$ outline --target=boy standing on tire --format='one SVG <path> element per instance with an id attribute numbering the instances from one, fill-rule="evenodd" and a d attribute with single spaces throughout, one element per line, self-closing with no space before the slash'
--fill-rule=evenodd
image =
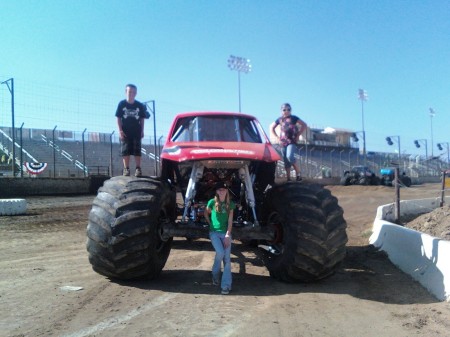
<path id="1" fill-rule="evenodd" d="M 123 158 L 123 176 L 130 176 L 130 170 L 129 166 L 130 160 L 130 156 L 134 156 L 136 168 L 135 171 L 135 176 L 138 177 L 142 176 L 141 163 L 141 141 L 144 136 L 144 120 L 150 117 L 145 105 L 135 99 L 137 92 L 137 87 L 133 84 L 126 84 L 126 99 L 119 102 L 115 115 L 117 117 L 117 121 L 121 143 L 121 154 Z"/>
<path id="2" fill-rule="evenodd" d="M 212 282 L 214 286 L 219 284 L 222 260 L 224 265 L 221 281 L 221 294 L 226 295 L 231 291 L 232 282 L 231 263 L 231 245 L 232 239 L 231 235 L 233 220 L 233 215 L 235 207 L 235 203 L 230 198 L 228 188 L 224 182 L 218 182 L 215 187 L 215 197 L 209 200 L 204 214 L 206 220 L 210 227 L 210 231 L 209 236 L 216 253 L 212 269 Z"/>
<path id="3" fill-rule="evenodd" d="M 300 136 L 307 127 L 306 123 L 298 117 L 291 114 L 291 107 L 289 103 L 284 103 L 281 107 L 282 115 L 273 122 L 270 127 L 270 132 L 275 139 L 278 139 L 282 147 L 282 155 L 285 167 L 287 177 L 287 181 L 290 181 L 290 175 L 291 167 L 294 167 L 296 174 L 296 181 L 301 181 L 300 169 L 295 159 L 295 154 L 297 151 L 297 145 Z M 277 134 L 275 129 L 280 124 L 280 135 Z"/>

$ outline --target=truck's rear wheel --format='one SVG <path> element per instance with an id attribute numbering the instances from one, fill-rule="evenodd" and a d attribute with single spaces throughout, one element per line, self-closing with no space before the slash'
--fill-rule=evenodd
<path id="1" fill-rule="evenodd" d="M 412 183 L 412 181 L 410 177 L 406 176 L 405 176 L 401 178 L 401 182 L 407 187 L 410 187 Z"/>
<path id="2" fill-rule="evenodd" d="M 346 230 L 346 223 L 343 217 L 343 210 L 338 204 L 337 199 L 331 195 L 330 191 L 318 185 L 293 184 L 276 185 L 268 193 L 265 203 L 267 226 L 276 226 L 277 232 L 276 239 L 268 244 L 273 248 L 272 253 L 264 252 L 264 259 L 271 276 L 277 279 L 288 282 L 310 282 L 324 278 L 334 273 L 338 265 L 345 258 L 347 237 Z"/>
<path id="3" fill-rule="evenodd" d="M 87 249 L 89 253 L 89 260 L 94 270 L 100 274 L 108 277 L 125 280 L 139 278 L 154 278 L 158 276 L 165 265 L 171 249 L 172 238 L 164 241 L 160 235 L 162 223 L 174 220 L 175 194 L 171 190 L 168 184 L 152 178 L 139 178 L 118 176 L 106 181 L 100 189 L 89 214 L 89 220 L 87 228 Z"/>
<path id="4" fill-rule="evenodd" d="M 358 184 L 361 185 L 368 185 L 369 180 L 368 179 L 367 177 L 363 176 L 364 177 L 360 177 L 358 180 Z"/>
<path id="5" fill-rule="evenodd" d="M 342 186 L 346 186 L 350 185 L 351 179 L 352 178 L 346 175 L 345 176 L 341 178 L 340 183 Z"/>
<path id="6" fill-rule="evenodd" d="M 380 185 L 381 179 L 378 177 L 374 175 L 373 175 L 370 180 L 370 185 L 376 186 Z"/>

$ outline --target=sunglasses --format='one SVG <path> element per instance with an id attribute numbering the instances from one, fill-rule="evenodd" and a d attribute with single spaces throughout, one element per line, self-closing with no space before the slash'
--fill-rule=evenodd
<path id="1" fill-rule="evenodd" d="M 291 109 L 289 108 L 285 109 L 281 110 L 283 111 L 291 111 Z"/>

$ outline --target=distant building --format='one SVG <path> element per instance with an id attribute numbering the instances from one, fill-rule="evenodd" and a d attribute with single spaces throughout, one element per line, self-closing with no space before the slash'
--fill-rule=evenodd
<path id="1" fill-rule="evenodd" d="M 351 130 L 347 129 L 327 127 L 323 129 L 319 128 L 313 128 L 307 127 L 300 137 L 300 143 L 311 145 L 331 146 L 336 147 L 355 147 L 353 144 L 357 142 L 354 140 L 355 132 Z M 276 144 L 278 143 L 278 139 L 274 139 L 271 135 L 270 138 L 271 143 Z M 279 135 L 280 130 L 280 126 L 277 126 L 276 131 Z"/>

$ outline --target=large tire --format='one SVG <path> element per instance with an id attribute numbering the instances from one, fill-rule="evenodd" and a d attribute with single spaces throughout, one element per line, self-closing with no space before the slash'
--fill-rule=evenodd
<path id="1" fill-rule="evenodd" d="M 175 215 L 175 194 L 168 184 L 152 178 L 139 178 L 118 176 L 106 181 L 99 191 L 89 215 L 89 220 L 87 228 L 87 249 L 89 253 L 89 260 L 94 270 L 100 274 L 115 279 L 125 280 L 141 278 L 153 279 L 159 275 L 165 264 L 170 253 L 172 238 L 164 241 L 161 237 L 161 225 L 166 222 L 174 221 Z"/>
<path id="2" fill-rule="evenodd" d="M 319 185 L 310 185 L 293 183 L 275 186 L 268 192 L 264 205 L 266 225 L 276 227 L 277 233 L 275 240 L 268 244 L 275 248 L 278 254 L 264 252 L 264 261 L 272 277 L 285 282 L 310 282 L 322 279 L 334 273 L 337 267 L 346 255 L 346 244 L 348 240 L 346 232 L 346 223 L 343 217 L 343 210 L 338 204 L 337 199 L 326 189 Z"/>
<path id="3" fill-rule="evenodd" d="M 374 176 L 371 177 L 370 184 L 374 186 L 376 186 L 380 185 L 381 181 L 382 180 L 378 177 L 374 175 Z"/>
<path id="4" fill-rule="evenodd" d="M 346 186 L 350 185 L 351 177 L 350 177 L 346 175 L 347 176 L 342 177 L 340 181 L 340 183 L 342 186 Z"/>
<path id="5" fill-rule="evenodd" d="M 358 178 L 358 185 L 368 185 L 369 181 L 369 180 L 366 176 L 362 176 Z"/>
<path id="6" fill-rule="evenodd" d="M 410 187 L 412 183 L 412 182 L 411 178 L 407 176 L 403 176 L 401 179 L 402 183 L 407 187 Z"/>
<path id="7" fill-rule="evenodd" d="M 393 182 L 394 178 L 389 176 L 386 176 L 384 179 L 384 185 L 389 186 L 393 186 Z"/>

